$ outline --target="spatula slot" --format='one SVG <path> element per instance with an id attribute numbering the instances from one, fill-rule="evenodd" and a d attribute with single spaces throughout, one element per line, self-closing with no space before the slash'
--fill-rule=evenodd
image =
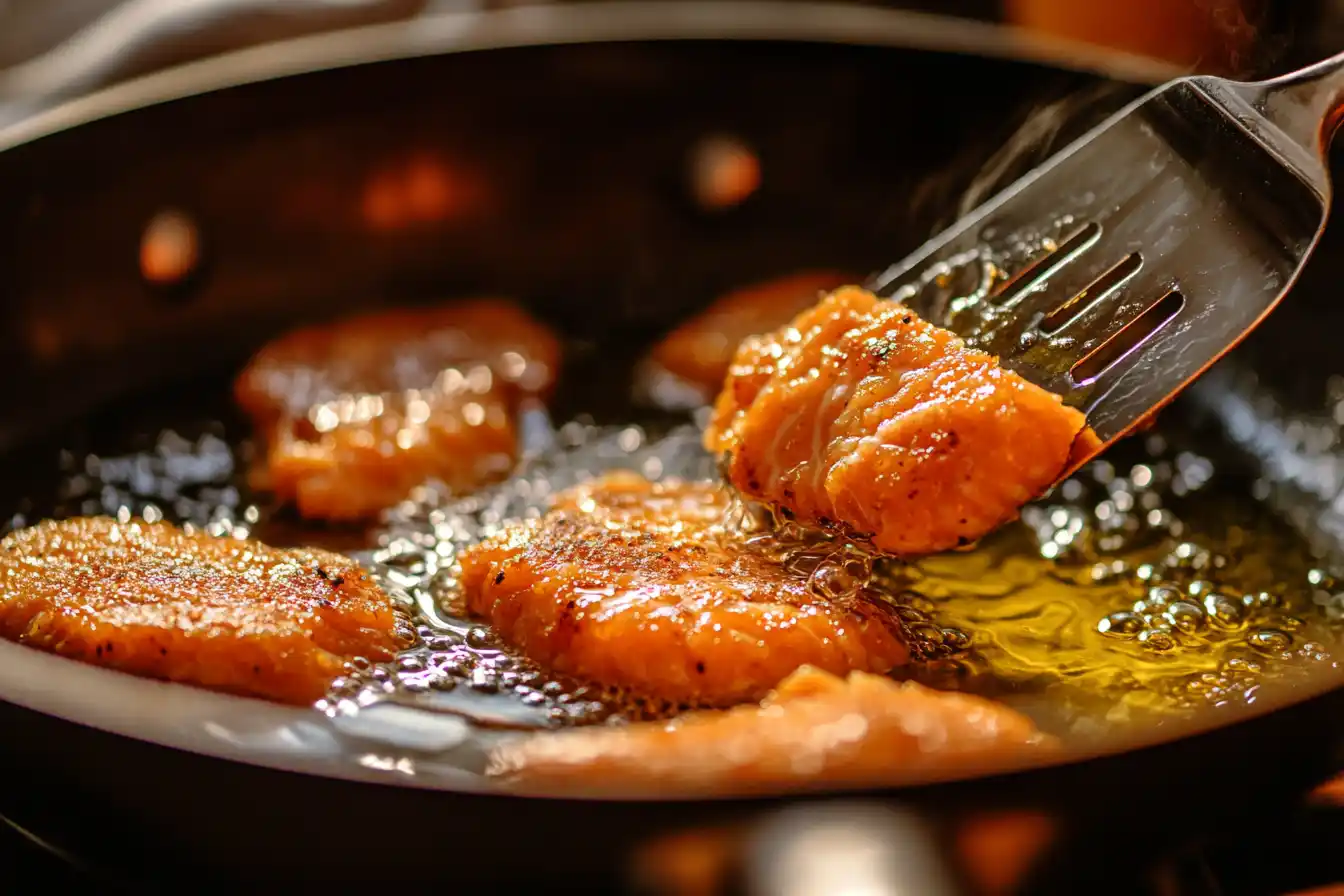
<path id="1" fill-rule="evenodd" d="M 1113 292 L 1140 271 L 1143 264 L 1142 256 L 1137 252 L 1131 254 L 1105 272 L 1083 289 L 1051 311 L 1042 322 L 1042 328 L 1048 335 L 1056 333 Z"/>
<path id="2" fill-rule="evenodd" d="M 1095 222 L 1089 222 L 1073 232 L 1048 253 L 1035 261 L 996 288 L 990 296 L 993 301 L 1005 307 L 1013 305 L 1024 296 L 1043 285 L 1047 279 L 1096 244 L 1102 233 L 1102 226 Z"/>
<path id="3" fill-rule="evenodd" d="M 1076 386 L 1086 385 L 1094 381 L 1107 370 L 1139 347 L 1178 315 L 1185 303 L 1183 295 L 1175 290 L 1170 290 L 1122 328 L 1074 364 L 1069 373 L 1070 378 Z"/>

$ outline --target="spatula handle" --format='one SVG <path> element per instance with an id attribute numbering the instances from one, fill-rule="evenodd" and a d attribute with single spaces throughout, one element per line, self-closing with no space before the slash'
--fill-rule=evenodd
<path id="1" fill-rule="evenodd" d="M 1242 94 L 1261 114 L 1301 147 L 1323 157 L 1340 124 L 1344 122 L 1344 53 L 1340 53 L 1304 69 L 1274 79 L 1243 86 Z"/>

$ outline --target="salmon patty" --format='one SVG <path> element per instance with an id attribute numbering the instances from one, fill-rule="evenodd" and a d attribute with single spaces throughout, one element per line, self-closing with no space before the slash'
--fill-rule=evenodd
<path id="1" fill-rule="evenodd" d="M 293 503 L 305 518 L 350 521 L 367 518 L 405 498 L 414 487 L 435 478 L 459 493 L 503 476 L 512 468 L 517 450 L 516 414 L 527 397 L 544 397 L 554 385 L 561 348 L 553 334 L 514 305 L 502 301 L 482 300 L 429 309 L 400 310 L 361 315 L 291 333 L 261 349 L 235 383 L 236 398 L 266 442 L 265 465 L 254 479 L 282 501 Z"/>
<path id="2" fill-rule="evenodd" d="M 899 624 L 888 607 L 858 595 L 840 600 L 821 596 L 810 585 L 808 575 L 790 569 L 770 548 L 748 541 L 723 523 L 732 498 L 725 488 L 710 483 L 650 482 L 632 473 L 614 473 L 559 495 L 552 509 L 541 519 L 507 529 L 496 537 L 464 550 L 460 556 L 462 593 L 469 613 L 490 620 L 498 634 L 537 662 L 581 679 L 680 704 L 722 706 L 759 698 L 805 663 L 841 675 L 853 670 L 884 672 L 908 661 L 908 652 Z"/>
<path id="3" fill-rule="evenodd" d="M 704 439 L 707 450 L 725 456 L 728 479 L 743 494 L 776 508 L 787 518 L 869 541 L 877 550 L 898 555 L 919 555 L 970 544 L 1017 515 L 1021 506 L 1041 494 L 1069 469 L 1075 440 L 1087 430 L 1083 414 L 1064 405 L 1061 399 L 1000 367 L 994 357 L 971 348 L 949 332 L 921 320 L 905 306 L 856 288 L 838 290 L 779 330 L 746 340 L 738 351 Z"/>
<path id="4" fill-rule="evenodd" d="M 654 349 L 639 371 L 638 392 L 650 402 L 661 407 L 700 407 L 710 403 L 721 388 L 739 344 L 750 336 L 765 333 L 786 324 L 797 314 L 815 304 L 823 294 L 853 280 L 839 273 L 809 271 L 779 278 L 739 289 L 722 296 L 707 309 L 689 320 L 667 335 Z"/>
<path id="5" fill-rule="evenodd" d="M 364 570 L 349 558 L 319 550 L 272 548 L 256 542 L 186 532 L 168 523 L 119 522 L 108 517 L 47 521 L 0 539 L 0 636 L 65 656 L 133 674 L 295 704 L 311 703 L 321 697 L 350 660 L 387 661 L 402 644 L 392 603 Z"/>
<path id="6" fill-rule="evenodd" d="M 854 671 L 845 680 L 814 668 L 803 668 L 791 675 L 759 705 L 690 713 L 666 723 L 651 722 L 531 736 L 502 744 L 492 756 L 488 772 L 516 786 L 573 791 L 656 794 L 744 792 L 788 786 L 887 786 L 961 772 L 968 773 L 1008 763 L 1056 746 L 1056 740 L 1039 732 L 1028 719 L 1003 706 L 976 696 L 932 690 L 912 682 L 900 683 L 884 677 Z"/>

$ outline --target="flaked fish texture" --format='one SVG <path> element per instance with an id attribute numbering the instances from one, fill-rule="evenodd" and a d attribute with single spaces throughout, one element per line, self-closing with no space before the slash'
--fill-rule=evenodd
<path id="1" fill-rule="evenodd" d="M 1051 486 L 1070 466 L 1075 441 L 1090 435 L 1084 416 L 1057 397 L 999 366 L 994 357 L 969 347 L 956 336 L 922 320 L 900 303 L 879 299 L 862 289 L 847 287 L 834 292 L 779 330 L 744 342 L 737 353 L 705 435 L 706 449 L 726 457 L 726 476 L 743 495 L 777 508 L 784 518 L 869 541 L 877 550 L 897 555 L 919 555 L 970 544 L 1018 514 L 1020 508 Z"/>
<path id="2" fill-rule="evenodd" d="M 1029 759 L 1058 748 L 1055 739 L 1038 731 L 1029 719 L 1002 705 L 971 695 L 939 691 L 858 671 L 842 678 L 807 666 L 791 675 L 764 701 L 727 710 L 690 713 L 673 720 L 532 736 L 503 744 L 492 757 L 488 772 L 516 787 L 583 794 L 648 794 L 745 793 L 788 786 L 884 786 L 975 772 Z"/>
<path id="3" fill-rule="evenodd" d="M 366 519 L 405 498 L 412 489 L 433 478 L 460 492 L 503 477 L 512 469 L 518 452 L 518 413 L 526 402 L 544 399 L 554 385 L 562 352 L 553 334 L 515 305 L 501 300 L 478 300 L 431 308 L 375 312 L 294 331 L 262 348 L 235 382 L 235 396 L 265 442 L 264 465 L 254 472 L 254 482 L 295 506 L 305 518 L 343 521 Z"/>
<path id="4" fill-rule="evenodd" d="M 632 472 L 612 473 L 559 495 L 552 509 L 539 520 L 515 526 L 461 553 L 461 587 L 467 610 L 490 621 L 499 635 L 538 663 L 581 679 L 678 704 L 723 706 L 760 698 L 803 664 L 842 675 L 852 670 L 884 672 L 908 662 L 909 652 L 891 607 L 858 591 L 846 600 L 818 592 L 815 575 L 792 568 L 773 542 L 749 538 L 728 523 L 732 494 L 717 484 L 701 482 L 650 482 Z"/>
<path id="5" fill-rule="evenodd" d="M 388 661 L 409 638 L 389 598 L 360 566 L 346 557 L 315 549 L 277 549 L 252 541 L 187 532 L 167 523 L 121 522 L 104 516 L 44 522 L 0 539 L 0 636 L 82 661 L 138 675 L 297 704 L 316 702 L 352 660 Z"/>

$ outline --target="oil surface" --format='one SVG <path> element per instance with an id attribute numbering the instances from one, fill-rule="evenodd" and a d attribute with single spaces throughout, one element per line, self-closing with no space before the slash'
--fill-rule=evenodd
<path id="1" fill-rule="evenodd" d="M 1024 510 L 1022 518 L 972 549 L 905 564 L 882 562 L 838 582 L 827 564 L 837 546 L 796 543 L 783 547 L 820 588 L 869 588 L 897 607 L 919 662 L 913 674 L 930 684 L 986 694 L 1013 703 L 1056 732 L 1085 734 L 1160 717 L 1255 701 L 1258 686 L 1272 676 L 1305 675 L 1337 661 L 1344 624 L 1319 595 L 1334 584 L 1312 567 L 1305 546 L 1250 498 L 1240 479 L 1200 454 L 1152 434 L 1121 446 Z M 309 543 L 346 550 L 368 565 L 416 622 L 417 642 L 390 664 L 355 663 L 318 708 L 335 718 L 386 701 L 470 717 L 490 727 L 549 727 L 664 715 L 679 710 L 548 674 L 497 643 L 489 629 L 456 615 L 456 551 L 518 519 L 539 516 L 553 493 L 613 468 L 635 470 L 650 478 L 712 479 L 715 462 L 699 448 L 699 428 L 685 425 L 659 430 L 576 421 L 554 429 L 538 418 L 527 427 L 526 459 L 513 478 L 468 497 L 454 497 L 432 484 L 418 489 L 367 532 L 303 527 L 249 494 L 243 482 L 248 449 L 223 423 L 211 422 L 136 436 L 133 451 L 66 451 L 51 495 L 33 495 L 10 525 L 23 525 L 29 518 L 94 513 L 160 518 L 278 544 Z"/>
<path id="2" fill-rule="evenodd" d="M 1315 600 L 1327 576 L 1312 567 L 1303 543 L 1252 502 L 1233 493 L 1208 457 L 1171 448 L 1162 436 L 1149 436 L 1095 461 L 1024 512 L 1022 518 L 970 552 L 930 558 L 894 576 L 907 583 L 911 602 L 934 618 L 971 634 L 969 649 L 929 668 L 930 683 L 999 695 L 1054 720 L 1066 730 L 1088 731 L 1107 723 L 1141 722 L 1157 716 L 1254 702 L 1260 684 L 1272 676 L 1305 675 L 1323 665 L 1335 667 L 1341 639 L 1340 623 Z"/>

